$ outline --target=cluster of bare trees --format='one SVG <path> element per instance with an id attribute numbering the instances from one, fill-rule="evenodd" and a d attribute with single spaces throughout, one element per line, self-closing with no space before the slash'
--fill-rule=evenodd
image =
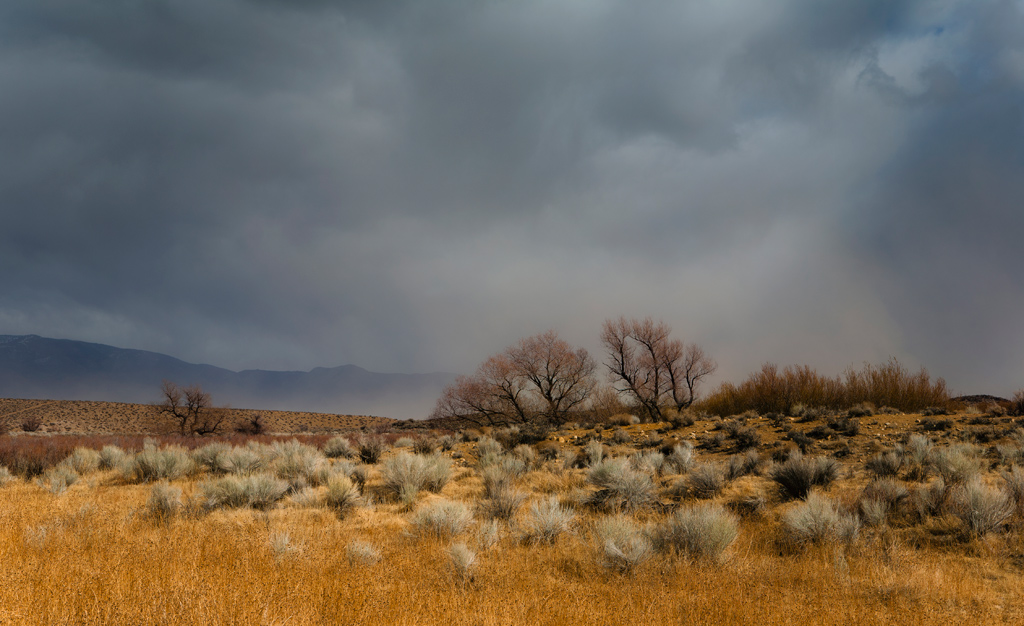
<path id="1" fill-rule="evenodd" d="M 667 406 L 680 411 L 692 405 L 696 398 L 698 384 L 717 369 L 717 365 L 698 344 L 687 344 L 680 340 L 671 338 L 671 329 L 666 323 L 648 318 L 642 320 L 621 318 L 605 321 L 601 337 L 608 357 L 607 365 L 610 375 L 620 391 L 635 404 L 644 417 L 652 421 L 662 421 Z"/>
<path id="2" fill-rule="evenodd" d="M 576 349 L 550 331 L 524 339 L 486 360 L 473 375 L 460 377 L 445 389 L 432 415 L 435 419 L 456 417 L 480 425 L 503 425 L 544 421 L 564 421 L 572 411 L 586 407 L 597 384 L 595 373 L 597 365 L 584 348 Z M 666 409 L 682 410 L 694 402 L 700 382 L 715 371 L 716 365 L 699 346 L 671 338 L 671 329 L 662 321 L 621 318 L 605 321 L 602 338 L 606 353 L 607 374 L 616 386 L 614 390 L 648 420 L 662 420 Z"/>
<path id="3" fill-rule="evenodd" d="M 595 384 L 593 373 L 596 365 L 585 349 L 575 349 L 562 339 L 553 330 L 522 340 L 502 352 L 487 359 L 473 375 L 460 377 L 445 389 L 434 412 L 433 417 L 458 417 L 480 425 L 501 425 L 532 422 L 541 419 L 553 421 L 564 419 L 569 412 L 581 406 L 587 399 Z"/>

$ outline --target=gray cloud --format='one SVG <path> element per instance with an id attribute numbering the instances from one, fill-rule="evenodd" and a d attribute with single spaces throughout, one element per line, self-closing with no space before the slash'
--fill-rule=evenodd
<path id="1" fill-rule="evenodd" d="M 809 363 L 827 371 L 892 355 L 945 376 L 957 391 L 1008 393 L 1020 385 L 1024 334 L 1015 314 L 1024 299 L 1021 247 L 1023 182 L 1024 20 L 1019 3 L 840 2 L 720 3 L 603 2 L 437 3 L 221 1 L 123 3 L 24 0 L 4 3 L 0 18 L 0 331 L 70 337 L 163 351 L 228 367 L 301 368 L 350 362 L 381 371 L 468 370 L 515 339 L 551 328 L 596 351 L 601 320 L 618 314 L 659 316 L 719 357 L 722 377 L 739 378 L 766 360 Z"/>

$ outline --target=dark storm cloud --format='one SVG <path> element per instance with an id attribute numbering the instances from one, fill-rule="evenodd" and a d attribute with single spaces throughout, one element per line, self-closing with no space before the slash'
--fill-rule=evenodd
<path id="1" fill-rule="evenodd" d="M 766 359 L 807 362 L 829 371 L 892 354 L 946 375 L 957 389 L 1008 393 L 1020 374 L 1024 338 L 1012 313 L 1024 298 L 1020 275 L 1022 164 L 1021 112 L 1024 59 L 1020 3 L 839 2 L 719 3 L 609 2 L 382 2 L 278 1 L 88 2 L 23 0 L 0 6 L 0 331 L 65 336 L 165 351 L 230 367 L 301 368 L 350 362 L 384 371 L 466 370 L 513 340 L 551 327 L 594 350 L 601 320 L 621 314 L 659 316 L 718 355 L 725 376 L 737 378 Z"/>

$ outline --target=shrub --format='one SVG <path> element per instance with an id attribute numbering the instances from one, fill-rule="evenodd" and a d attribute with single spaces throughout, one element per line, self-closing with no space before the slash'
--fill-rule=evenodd
<path id="1" fill-rule="evenodd" d="M 927 463 L 934 446 L 932 440 L 922 434 L 912 433 L 908 438 L 904 451 L 904 455 L 909 462 L 913 465 L 923 466 Z"/>
<path id="2" fill-rule="evenodd" d="M 280 559 L 295 555 L 301 552 L 301 547 L 295 544 L 292 540 L 288 532 L 275 530 L 268 535 L 268 545 L 271 553 L 275 559 Z"/>
<path id="3" fill-rule="evenodd" d="M 615 516 L 599 520 L 596 526 L 596 534 L 603 550 L 603 565 L 620 573 L 630 574 L 640 565 L 650 558 L 652 551 L 652 544 L 643 533 L 639 531 L 632 519 L 624 516 Z"/>
<path id="4" fill-rule="evenodd" d="M 921 411 L 921 415 L 926 416 L 945 416 L 951 414 L 947 408 L 938 406 L 931 406 L 925 408 Z"/>
<path id="5" fill-rule="evenodd" d="M 897 476 L 904 463 L 904 455 L 894 450 L 890 450 L 878 454 L 870 458 L 865 464 L 865 468 L 875 476 L 880 478 Z"/>
<path id="6" fill-rule="evenodd" d="M 351 443 L 346 437 L 336 436 L 327 440 L 324 444 L 322 450 L 325 457 L 330 458 L 342 458 L 351 459 L 357 457 L 357 450 L 353 447 Z"/>
<path id="7" fill-rule="evenodd" d="M 183 448 L 176 446 L 170 446 L 160 449 L 148 444 L 145 448 L 121 466 L 122 475 L 130 482 L 145 483 L 162 480 L 175 480 L 183 477 L 195 471 L 195 464 L 187 451 Z"/>
<path id="8" fill-rule="evenodd" d="M 491 548 L 499 542 L 502 536 L 502 529 L 499 521 L 492 519 L 481 523 L 476 534 L 477 540 L 477 544 L 480 549 L 486 550 Z"/>
<path id="9" fill-rule="evenodd" d="M 638 471 L 653 475 L 660 475 L 664 466 L 665 460 L 664 455 L 659 452 L 652 451 L 647 452 L 631 454 L 630 461 L 631 466 Z"/>
<path id="10" fill-rule="evenodd" d="M 458 438 L 453 435 L 444 435 L 438 439 L 438 443 L 440 447 L 443 451 L 450 451 L 458 442 Z"/>
<path id="11" fill-rule="evenodd" d="M 798 505 L 784 514 L 782 519 L 783 527 L 789 538 L 797 544 L 819 543 L 831 540 L 841 540 L 848 543 L 855 539 L 859 530 L 859 523 L 856 517 L 840 511 L 833 500 L 815 493 L 807 495 L 806 501 Z"/>
<path id="12" fill-rule="evenodd" d="M 1014 504 L 1009 495 L 1005 492 L 985 486 L 977 479 L 972 479 L 956 488 L 952 494 L 952 512 L 963 521 L 973 535 L 978 536 L 998 530 L 1014 513 Z"/>
<path id="13" fill-rule="evenodd" d="M 892 511 L 909 497 L 909 493 L 904 485 L 890 478 L 880 478 L 868 484 L 862 492 L 859 504 L 862 518 L 868 526 L 879 526 L 887 522 Z"/>
<path id="14" fill-rule="evenodd" d="M 289 488 L 286 482 L 268 474 L 257 474 L 243 477 L 227 476 L 201 483 L 199 487 L 206 508 L 211 509 L 225 507 L 231 508 L 246 507 L 262 510 L 270 508 L 283 498 Z"/>
<path id="15" fill-rule="evenodd" d="M 875 412 L 873 406 L 869 403 L 861 403 L 849 408 L 847 411 L 847 416 L 851 418 L 868 417 L 873 416 Z"/>
<path id="16" fill-rule="evenodd" d="M 146 507 L 148 514 L 155 519 L 162 522 L 168 521 L 176 515 L 181 509 L 183 505 L 182 498 L 182 490 L 177 487 L 171 486 L 165 483 L 157 483 L 152 487 Z"/>
<path id="17" fill-rule="evenodd" d="M 786 433 L 786 438 L 794 442 L 799 447 L 801 451 L 805 451 L 813 444 L 813 440 L 805 433 L 799 429 L 793 428 Z"/>
<path id="18" fill-rule="evenodd" d="M 481 513 L 488 519 L 510 520 L 516 515 L 526 498 L 526 494 L 518 490 L 509 483 L 501 483 L 489 489 L 487 497 L 480 502 Z"/>
<path id="19" fill-rule="evenodd" d="M 401 437 L 395 441 L 394 446 L 396 448 L 409 448 L 413 447 L 414 443 L 413 439 L 409 437 Z"/>
<path id="20" fill-rule="evenodd" d="M 452 544 L 448 550 L 449 565 L 454 576 L 459 582 L 467 582 L 472 581 L 477 559 L 476 553 L 463 543 Z"/>
<path id="21" fill-rule="evenodd" d="M 248 475 L 258 473 L 264 471 L 266 464 L 266 458 L 256 450 L 251 448 L 234 447 L 220 454 L 217 459 L 218 467 L 220 471 L 238 475 Z"/>
<path id="22" fill-rule="evenodd" d="M 424 458 L 418 455 L 412 455 L 404 451 L 387 459 L 382 463 L 380 471 L 384 482 L 384 487 L 402 500 L 407 503 L 414 499 L 416 495 L 426 482 L 426 470 Z"/>
<path id="23" fill-rule="evenodd" d="M 522 445 L 516 446 L 513 452 L 514 457 L 522 461 L 527 469 L 536 466 L 538 455 L 536 450 L 532 445 L 523 444 Z"/>
<path id="24" fill-rule="evenodd" d="M 1014 416 L 1024 416 L 1024 389 L 1020 389 L 1014 393 L 1009 409 L 1009 413 Z"/>
<path id="25" fill-rule="evenodd" d="M 293 504 L 299 507 L 306 508 L 316 508 L 323 505 L 320 495 L 314 488 L 308 487 L 298 491 L 293 491 L 290 498 Z"/>
<path id="26" fill-rule="evenodd" d="M 223 442 L 212 442 L 201 447 L 194 449 L 191 453 L 191 457 L 196 464 L 206 470 L 214 472 L 218 472 L 223 471 L 222 456 L 232 450 L 232 446 Z"/>
<path id="27" fill-rule="evenodd" d="M 726 478 L 730 481 L 740 477 L 752 474 L 756 474 L 760 471 L 763 461 L 759 453 L 755 450 L 748 450 L 746 453 L 733 455 L 729 457 L 726 472 Z"/>
<path id="28" fill-rule="evenodd" d="M 859 505 L 861 515 L 861 519 L 866 526 L 876 527 L 884 525 L 888 520 L 892 506 L 885 500 L 861 499 Z"/>
<path id="29" fill-rule="evenodd" d="M 841 466 L 836 460 L 823 457 L 805 457 L 799 454 L 792 454 L 788 460 L 773 469 L 770 476 L 780 487 L 784 496 L 791 498 L 806 498 L 810 492 L 811 487 L 816 486 L 828 487 L 838 476 Z"/>
<path id="30" fill-rule="evenodd" d="M 695 422 L 695 417 L 690 411 L 679 412 L 671 413 L 668 418 L 669 423 L 673 429 L 678 429 L 693 426 Z"/>
<path id="31" fill-rule="evenodd" d="M 104 445 L 99 453 L 99 465 L 100 469 L 115 469 L 119 467 L 125 462 L 128 457 L 127 453 L 119 447 L 115 445 Z"/>
<path id="32" fill-rule="evenodd" d="M 734 496 L 728 501 L 727 506 L 736 513 L 744 517 L 749 517 L 761 515 L 767 510 L 767 500 L 763 494 L 759 492 L 738 494 Z"/>
<path id="33" fill-rule="evenodd" d="M 698 465 L 686 476 L 686 484 L 690 492 L 694 497 L 704 499 L 712 498 L 718 495 L 724 487 L 726 482 L 724 472 L 719 466 L 709 463 Z"/>
<path id="34" fill-rule="evenodd" d="M 816 440 L 827 439 L 836 434 L 836 432 L 826 425 L 819 425 L 806 432 L 808 438 Z"/>
<path id="35" fill-rule="evenodd" d="M 601 463 L 605 457 L 606 451 L 605 446 L 598 441 L 592 440 L 583 448 L 583 453 L 588 467 L 593 467 Z"/>
<path id="36" fill-rule="evenodd" d="M 84 475 L 98 470 L 100 466 L 100 456 L 99 452 L 93 449 L 84 447 L 76 447 L 63 463 L 67 464 L 79 474 Z"/>
<path id="37" fill-rule="evenodd" d="M 617 444 L 622 445 L 632 443 L 632 436 L 627 431 L 622 428 L 618 428 L 613 432 L 612 437 L 612 441 Z"/>
<path id="38" fill-rule="evenodd" d="M 682 443 L 675 445 L 665 459 L 665 463 L 670 467 L 675 469 L 678 473 L 683 474 L 689 471 L 694 462 L 694 447 L 691 442 L 687 441 Z"/>
<path id="39" fill-rule="evenodd" d="M 347 476 L 335 474 L 328 479 L 324 501 L 327 506 L 336 512 L 339 517 L 342 517 L 359 503 L 360 499 L 360 495 L 359 491 L 352 481 Z"/>
<path id="40" fill-rule="evenodd" d="M 531 505 L 529 514 L 525 523 L 526 538 L 531 541 L 552 544 L 562 534 L 569 531 L 575 518 L 574 513 L 561 505 L 556 496 L 551 496 Z"/>
<path id="41" fill-rule="evenodd" d="M 745 427 L 740 429 L 735 433 L 734 437 L 736 441 L 736 445 L 739 450 L 746 450 L 760 446 L 761 442 L 761 435 L 754 427 Z"/>
<path id="42" fill-rule="evenodd" d="M 16 479 L 5 466 L 0 465 L 0 488 L 11 482 Z"/>
<path id="43" fill-rule="evenodd" d="M 913 503 L 919 515 L 922 519 L 940 514 L 945 506 L 946 500 L 950 490 L 943 479 L 941 477 L 934 480 L 928 484 L 919 486 L 913 493 Z"/>
<path id="44" fill-rule="evenodd" d="M 418 510 L 411 521 L 417 533 L 422 536 L 427 535 L 445 539 L 453 537 L 465 531 L 472 522 L 472 513 L 463 503 L 438 500 L 431 503 Z"/>
<path id="45" fill-rule="evenodd" d="M 835 432 L 847 436 L 852 437 L 858 435 L 860 431 L 860 422 L 856 419 L 857 415 L 849 414 L 845 417 L 830 417 L 826 419 L 827 426 Z M 855 412 L 852 408 L 850 411 Z"/>
<path id="46" fill-rule="evenodd" d="M 346 547 L 346 553 L 350 566 L 365 566 L 372 565 L 380 561 L 381 557 L 380 551 L 372 544 L 363 540 L 352 540 Z"/>
<path id="47" fill-rule="evenodd" d="M 47 470 L 44 474 L 39 484 L 55 495 L 62 495 L 69 487 L 73 485 L 79 480 L 79 476 L 71 466 L 67 465 L 60 465 Z"/>
<path id="48" fill-rule="evenodd" d="M 943 431 L 951 429 L 953 425 L 953 420 L 949 419 L 936 419 L 927 417 L 921 419 L 919 424 L 922 431 Z"/>
<path id="49" fill-rule="evenodd" d="M 655 548 L 660 552 L 668 552 L 709 559 L 718 560 L 724 552 L 735 540 L 738 534 L 738 519 L 719 505 L 703 504 L 698 506 L 679 509 L 665 521 L 655 527 L 652 535 Z"/>
<path id="50" fill-rule="evenodd" d="M 373 436 L 362 436 L 357 442 L 358 455 L 362 463 L 369 464 L 376 464 L 388 446 L 381 437 Z"/>
<path id="51" fill-rule="evenodd" d="M 609 459 L 594 466 L 588 474 L 588 482 L 599 488 L 592 498 L 594 504 L 619 510 L 636 510 L 654 503 L 654 486 L 650 476 L 631 469 L 624 459 Z"/>
<path id="52" fill-rule="evenodd" d="M 271 468 L 276 476 L 288 482 L 292 489 L 300 489 L 308 485 L 317 486 L 323 484 L 329 478 L 330 470 L 325 458 L 318 449 L 293 440 L 285 442 L 276 442 L 272 443 L 273 455 L 273 460 Z"/>
<path id="53" fill-rule="evenodd" d="M 981 469 L 980 460 L 977 456 L 977 449 L 973 446 L 965 444 L 958 444 L 935 450 L 931 456 L 931 463 L 947 485 L 963 484 L 977 476 Z"/>
<path id="54" fill-rule="evenodd" d="M 1018 510 L 1024 512 L 1024 470 L 1020 467 L 1015 465 L 1008 471 L 1004 471 L 1000 474 L 1004 481 L 1008 495 L 1012 498 Z M 0 479 L 0 484 L 2 484 L 2 479 Z"/>
<path id="55" fill-rule="evenodd" d="M 437 440 L 432 437 L 422 437 L 415 440 L 413 444 L 413 451 L 418 454 L 427 455 L 434 453 L 438 446 Z"/>
<path id="56" fill-rule="evenodd" d="M 909 497 L 909 491 L 903 484 L 890 478 L 881 478 L 873 481 L 866 486 L 862 492 L 861 497 L 865 499 L 884 501 L 893 506 L 900 504 Z"/>
<path id="57" fill-rule="evenodd" d="M 477 441 L 477 454 L 479 459 L 485 456 L 494 456 L 501 457 L 504 453 L 504 449 L 500 443 L 494 439 L 486 436 L 481 436 Z"/>

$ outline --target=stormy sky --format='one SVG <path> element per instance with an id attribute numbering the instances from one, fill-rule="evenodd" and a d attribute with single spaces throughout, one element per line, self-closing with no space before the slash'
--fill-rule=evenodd
<path id="1" fill-rule="evenodd" d="M 685 340 L 699 342 L 722 366 L 714 382 L 741 379 L 765 361 L 809 364 L 828 374 L 890 357 L 945 377 L 954 392 L 1009 394 L 1024 384 L 1024 7 L 1020 0 L 810 0 L 682 2 L 659 0 L 470 1 L 186 0 L 6 0 L 0 4 L 0 334 L 41 334 L 151 350 L 230 368 L 300 369 L 349 363 L 384 372 L 471 371 L 485 358 L 519 338 L 550 329 L 598 354 L 601 321 L 621 315 L 662 318 Z"/>

